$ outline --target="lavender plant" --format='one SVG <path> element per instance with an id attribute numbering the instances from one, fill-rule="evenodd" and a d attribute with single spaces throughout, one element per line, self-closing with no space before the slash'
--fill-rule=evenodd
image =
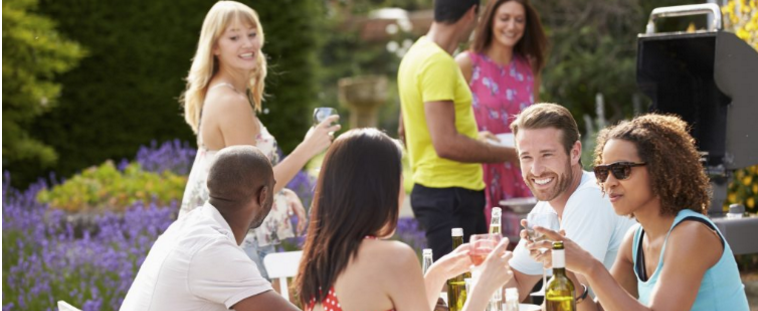
<path id="1" fill-rule="evenodd" d="M 138 151 L 136 156 L 136 160 L 145 171 L 157 173 L 162 173 L 165 171 L 170 171 L 177 175 L 188 176 L 191 169 L 197 150 L 191 147 L 188 142 L 183 142 L 178 139 L 162 143 L 159 148 L 155 140 L 151 141 L 150 146 L 141 146 Z"/>
<path id="2" fill-rule="evenodd" d="M 178 207 L 173 203 L 166 207 L 136 203 L 122 214 L 107 212 L 95 217 L 94 229 L 77 232 L 72 224 L 66 221 L 66 213 L 60 210 L 52 209 L 36 200 L 36 193 L 48 186 L 43 182 L 35 183 L 27 190 L 22 192 L 10 186 L 10 175 L 6 172 L 4 176 L 2 197 L 3 243 L 3 310 L 55 310 L 56 300 L 65 300 L 85 310 L 118 310 L 140 266 L 153 243 L 172 221 Z"/>

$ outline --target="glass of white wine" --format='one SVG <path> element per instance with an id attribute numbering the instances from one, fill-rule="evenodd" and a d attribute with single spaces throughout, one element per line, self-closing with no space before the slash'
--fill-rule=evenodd
<path id="1" fill-rule="evenodd" d="M 338 115 L 338 111 L 334 108 L 328 107 L 318 107 L 314 109 L 313 116 L 313 123 L 312 127 L 316 127 L 324 121 L 329 117 L 333 115 Z M 320 171 L 320 166 L 313 168 L 313 170 L 317 173 Z M 328 133 L 333 136 L 335 134 L 332 132 Z M 333 123 L 329 126 L 336 124 L 337 123 Z M 322 151 L 321 155 L 325 154 Z"/>
<path id="2" fill-rule="evenodd" d="M 318 125 L 328 118 L 329 116 L 334 115 L 338 115 L 338 111 L 334 108 L 328 107 L 318 107 L 314 109 L 313 118 L 313 125 L 314 127 Z"/>
<path id="3" fill-rule="evenodd" d="M 560 222 L 556 213 L 548 211 L 542 211 L 538 212 L 534 212 L 527 215 L 527 224 L 526 228 L 527 234 L 527 238 L 532 242 L 540 242 L 548 239 L 544 235 L 539 233 L 534 230 L 534 226 L 540 226 L 557 232 L 560 228 Z M 546 270 L 543 263 L 543 285 L 541 290 L 531 293 L 532 296 L 544 296 L 546 284 Z M 538 250 L 542 253 L 546 252 L 549 248 L 539 248 Z"/>

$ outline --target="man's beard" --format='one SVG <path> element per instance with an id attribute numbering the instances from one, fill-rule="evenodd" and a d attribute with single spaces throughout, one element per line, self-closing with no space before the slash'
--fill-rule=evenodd
<path id="1" fill-rule="evenodd" d="M 551 175 L 556 176 L 554 180 L 550 182 L 554 184 L 551 188 L 538 191 L 537 187 L 531 179 L 540 179 L 529 173 L 525 179 L 525 183 L 530 189 L 534 196 L 540 201 L 549 201 L 554 199 L 563 193 L 570 185 L 573 178 L 573 172 L 569 161 L 566 165 L 565 173 L 560 175 L 550 172 L 542 174 L 543 178 Z"/>
<path id="2" fill-rule="evenodd" d="M 269 197 L 269 198 L 262 207 L 263 209 L 262 213 L 258 216 L 258 219 L 254 219 L 249 228 L 251 229 L 255 229 L 261 226 L 267 216 L 270 212 L 272 208 L 274 202 L 273 198 L 274 196 L 273 195 Z"/>

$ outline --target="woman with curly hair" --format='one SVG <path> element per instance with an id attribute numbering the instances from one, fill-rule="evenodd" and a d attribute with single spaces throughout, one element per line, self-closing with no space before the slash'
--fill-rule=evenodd
<path id="1" fill-rule="evenodd" d="M 597 260 L 574 243 L 556 232 L 540 228 L 550 239 L 565 241 L 566 268 L 586 276 L 598 299 L 597 303 L 584 303 L 577 306 L 584 310 L 748 310 L 748 304 L 737 266 L 729 245 L 711 220 L 704 215 L 709 205 L 709 183 L 702 166 L 693 139 L 688 133 L 686 123 L 676 116 L 648 114 L 603 130 L 598 137 L 594 172 L 603 192 L 609 196 L 616 213 L 635 217 L 640 222 L 627 233 L 618 256 L 610 272 Z"/>

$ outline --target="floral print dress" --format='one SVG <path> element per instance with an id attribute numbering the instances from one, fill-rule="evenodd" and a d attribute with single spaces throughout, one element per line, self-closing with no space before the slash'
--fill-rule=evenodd
<path id="1" fill-rule="evenodd" d="M 278 243 L 283 239 L 293 237 L 294 233 L 288 210 L 289 203 L 287 197 L 280 190 L 275 196 L 271 211 L 260 227 L 250 230 L 244 240 L 256 239 L 260 247 Z M 200 140 L 198 151 L 190 173 L 178 217 L 182 217 L 188 212 L 204 204 L 210 198 L 207 186 L 207 178 L 209 169 L 215 160 L 217 150 L 207 150 Z M 277 152 L 277 142 L 259 120 L 260 132 L 256 137 L 256 147 L 265 154 L 274 166 L 279 162 L 279 156 Z"/>
<path id="2" fill-rule="evenodd" d="M 511 133 L 510 126 L 515 117 L 525 108 L 534 103 L 534 79 L 531 67 L 525 58 L 515 55 L 510 63 L 505 66 L 501 66 L 482 53 L 466 52 L 473 64 L 471 80 L 469 84 L 473 98 L 472 104 L 479 131 L 488 131 L 494 134 Z M 491 163 L 483 164 L 484 178 L 485 183 L 486 207 L 485 212 L 488 224 L 491 216 L 491 208 L 499 205 L 500 200 L 523 197 L 532 197 L 531 192 L 522 179 L 520 169 L 509 162 L 503 163 Z M 517 235 L 519 227 L 518 217 L 505 209 L 503 215 L 503 233 L 507 235 Z"/>

